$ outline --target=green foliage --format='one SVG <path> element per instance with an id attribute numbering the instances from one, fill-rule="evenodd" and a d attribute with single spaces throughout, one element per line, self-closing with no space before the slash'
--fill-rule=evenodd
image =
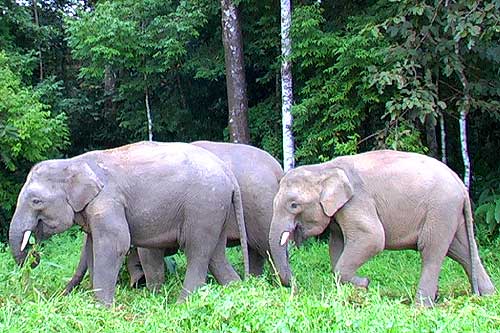
<path id="1" fill-rule="evenodd" d="M 5 52 L 0 52 L 0 171 L 0 200 L 2 213 L 0 217 L 12 214 L 23 177 L 19 177 L 27 172 L 27 162 L 31 163 L 56 156 L 59 150 L 66 146 L 69 134 L 66 125 L 66 116 L 63 112 L 55 116 L 50 113 L 50 106 L 41 102 L 39 91 L 32 89 L 21 82 L 21 78 L 12 69 L 11 61 Z M 3 217 L 0 221 L 0 230 L 3 237 L 7 224 Z"/>
<path id="2" fill-rule="evenodd" d="M 493 332 L 499 329 L 497 314 L 500 310 L 500 295 L 479 298 L 470 295 L 470 285 L 461 267 L 450 260 L 445 260 L 440 280 L 440 300 L 434 309 L 417 308 L 413 303 L 420 267 L 419 254 L 413 251 L 387 251 L 374 258 L 363 266 L 361 274 L 371 277 L 370 289 L 366 291 L 347 285 L 339 285 L 330 271 L 327 243 L 311 240 L 299 249 L 291 248 L 291 261 L 297 291 L 278 286 L 268 264 L 263 277 L 249 279 L 223 287 L 210 278 L 207 285 L 199 289 L 183 304 L 175 304 L 185 274 L 186 264 L 184 255 L 175 255 L 179 267 L 176 275 L 166 275 L 166 285 L 154 294 L 145 288 L 133 289 L 128 286 L 128 277 L 124 270 L 120 273 L 114 307 L 107 309 L 95 303 L 87 276 L 81 286 L 68 296 L 61 296 L 61 292 L 76 266 L 82 238 L 73 232 L 51 238 L 37 249 L 41 254 L 40 265 L 34 269 L 16 267 L 10 252 L 3 245 L 0 250 L 0 331 L 5 332 L 67 332 L 148 332 L 155 331 L 178 332 L 433 332 Z M 494 283 L 500 283 L 498 248 L 484 248 L 481 254 Z M 242 267 L 239 248 L 228 249 L 230 260 L 241 273 Z"/>
<path id="3" fill-rule="evenodd" d="M 261 147 L 272 155 L 278 157 L 278 160 L 282 155 L 282 145 L 281 110 L 276 108 L 276 104 L 273 99 L 269 99 L 249 109 L 249 123 L 251 138 L 254 143 L 258 143 Z"/>
<path id="4" fill-rule="evenodd" d="M 489 174 L 484 180 L 480 179 L 478 182 L 478 186 L 481 190 L 478 196 L 474 213 L 476 227 L 480 236 L 480 239 L 484 244 L 498 238 L 500 234 L 500 178 L 498 174 Z"/>
<path id="5" fill-rule="evenodd" d="M 376 147 L 390 147 L 414 151 L 426 152 L 425 142 L 421 142 L 419 133 L 427 117 L 435 125 L 439 115 L 443 113 L 456 114 L 465 107 L 465 96 L 470 95 L 471 113 L 480 110 L 498 114 L 499 80 L 498 57 L 494 58 L 498 48 L 498 6 L 490 2 L 446 1 L 428 1 L 416 3 L 412 1 L 377 1 L 349 19 L 345 30 L 326 24 L 322 6 L 318 4 L 298 6 L 295 10 L 293 31 L 296 80 L 297 101 L 294 110 L 298 146 L 297 157 L 306 163 L 328 160 L 336 155 L 354 153 L 362 142 L 364 150 Z M 411 141 L 401 146 L 398 142 L 399 138 L 407 138 Z M 465 91 L 462 83 L 464 74 L 468 81 Z M 369 138 L 376 138 L 375 143 L 367 142 Z"/>
<path id="6" fill-rule="evenodd" d="M 145 91 L 147 91 L 153 117 L 154 133 L 158 134 L 155 139 L 161 139 L 168 132 L 179 132 L 188 120 L 181 104 L 186 97 L 181 95 L 171 96 L 172 92 L 177 94 L 182 74 L 178 69 L 184 62 L 189 49 L 189 43 L 199 36 L 199 29 L 207 23 L 205 5 L 199 1 L 169 1 L 148 1 L 144 2 L 128 1 L 118 2 L 99 2 L 93 12 L 81 12 L 79 17 L 68 19 L 69 44 L 75 57 L 83 61 L 83 65 L 80 69 L 79 77 L 92 85 L 100 87 L 105 79 L 106 70 L 115 79 L 115 91 L 105 91 L 116 105 L 111 112 L 107 110 L 115 123 L 128 134 L 130 141 L 146 138 L 147 128 L 145 98 Z"/>
<path id="7" fill-rule="evenodd" d="M 428 153 L 428 148 L 424 146 L 421 140 L 419 131 L 415 129 L 411 122 L 407 121 L 403 121 L 393 126 L 389 127 L 384 131 L 380 132 L 376 138 L 377 145 L 375 149 L 388 149 L 412 152 L 424 154 Z"/>
<path id="8" fill-rule="evenodd" d="M 429 140 L 437 132 L 437 116 L 444 115 L 449 165 L 457 172 L 463 170 L 456 113 L 469 109 L 468 133 L 473 170 L 473 197 L 477 203 L 487 175 L 498 173 L 497 153 L 500 142 L 500 55 L 498 13 L 500 8 L 497 1 L 436 0 L 342 1 L 331 2 L 305 1 L 295 3 L 292 31 L 293 45 L 294 109 L 297 156 L 299 164 L 327 161 L 334 156 L 381 148 L 433 153 Z M 37 103 L 31 105 L 41 111 L 24 117 L 23 126 L 33 129 L 29 140 L 58 146 L 58 138 L 50 135 L 39 136 L 38 120 L 57 119 L 69 125 L 71 146 L 66 153 L 71 156 L 90 150 L 117 146 L 147 138 L 145 95 L 147 90 L 153 117 L 154 139 L 160 141 L 223 140 L 227 121 L 227 103 L 219 2 L 206 0 L 182 1 L 37 1 L 39 25 L 35 24 L 32 2 L 0 0 L 0 49 L 8 54 L 10 71 Z M 281 157 L 280 59 L 279 2 L 241 0 L 237 1 L 242 29 L 248 94 L 251 143 Z M 31 164 L 23 153 L 36 160 L 52 154 L 38 153 L 37 143 L 27 145 L 18 128 L 2 113 L 0 117 L 0 134 L 2 170 L 16 165 L 15 179 L 11 177 L 12 171 L 1 173 L 0 181 L 9 192 L 0 192 L 3 207 L 9 207 Z M 9 212 L 0 209 L 0 219 L 10 220 Z M 22 141 L 21 148 L 12 148 L 17 141 Z"/>
<path id="9" fill-rule="evenodd" d="M 298 65 L 299 76 L 294 77 L 299 81 L 298 103 L 294 106 L 293 113 L 295 118 L 294 128 L 299 146 L 297 150 L 297 158 L 303 163 L 311 163 L 328 160 L 335 156 L 356 153 L 360 126 L 367 113 L 380 108 L 380 99 L 370 87 L 367 78 L 370 66 L 383 60 L 380 54 L 375 48 L 382 41 L 368 26 L 360 27 L 353 24 L 348 27 L 348 33 L 344 35 L 333 32 L 323 31 L 324 20 L 321 15 L 322 11 L 318 4 L 296 8 L 294 12 L 294 25 L 292 31 L 294 41 L 294 60 Z"/>

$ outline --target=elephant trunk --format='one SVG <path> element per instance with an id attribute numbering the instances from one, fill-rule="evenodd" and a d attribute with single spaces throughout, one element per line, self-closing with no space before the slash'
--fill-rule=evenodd
<path id="1" fill-rule="evenodd" d="M 295 227 L 293 221 L 287 221 L 287 219 L 280 219 L 273 216 L 269 236 L 269 244 L 274 265 L 279 275 L 281 283 L 285 286 L 290 286 L 292 273 L 290 268 L 288 254 L 288 242 L 292 233 L 293 233 Z"/>
<path id="2" fill-rule="evenodd" d="M 36 224 L 33 217 L 22 216 L 16 211 L 11 222 L 9 230 L 9 242 L 12 253 L 15 260 L 17 264 L 21 266 L 24 262 L 26 258 L 28 252 L 27 247 L 31 233 L 35 230 Z"/>

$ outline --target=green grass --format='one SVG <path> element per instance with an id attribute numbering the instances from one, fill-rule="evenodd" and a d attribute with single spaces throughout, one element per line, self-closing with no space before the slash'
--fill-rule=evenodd
<path id="1" fill-rule="evenodd" d="M 470 297 L 470 286 L 460 266 L 451 260 L 446 260 L 440 279 L 440 298 L 436 308 L 424 309 L 412 305 L 420 269 L 419 254 L 412 251 L 384 252 L 363 266 L 360 273 L 371 278 L 369 291 L 357 289 L 347 285 L 337 285 L 330 270 L 327 243 L 309 240 L 302 248 L 292 250 L 291 260 L 297 287 L 296 291 L 278 286 L 275 278 L 268 266 L 263 277 L 249 279 L 223 288 L 210 279 L 208 284 L 189 297 L 187 302 L 179 305 L 175 303 L 184 276 L 185 258 L 177 254 L 178 272 L 167 276 L 167 283 L 160 292 L 154 294 L 145 289 L 130 289 L 125 270 L 120 274 L 114 306 L 110 309 L 104 308 L 94 301 L 93 294 L 89 289 L 88 277 L 70 296 L 61 296 L 60 292 L 71 277 L 79 257 L 81 235 L 69 232 L 49 239 L 39 250 L 42 256 L 40 265 L 34 269 L 16 267 L 7 246 L 0 245 L 0 332 L 312 332 L 500 332 L 500 296 L 482 297 Z M 496 286 L 500 285 L 500 251 L 496 248 L 482 248 L 481 255 Z M 238 271 L 242 271 L 239 248 L 227 250 Z"/>

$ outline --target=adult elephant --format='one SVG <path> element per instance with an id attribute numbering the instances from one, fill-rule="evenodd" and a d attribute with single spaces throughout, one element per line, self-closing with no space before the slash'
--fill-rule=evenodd
<path id="1" fill-rule="evenodd" d="M 183 300 L 193 290 L 205 282 L 208 266 L 221 284 L 240 279 L 225 256 L 226 238 L 226 221 L 234 210 L 240 231 L 240 241 L 246 245 L 246 237 L 239 186 L 234 176 L 221 160 L 205 149 L 184 143 L 167 143 L 141 142 L 113 149 L 91 152 L 69 159 L 44 161 L 33 167 L 19 195 L 18 201 L 9 232 L 9 241 L 14 256 L 18 264 L 22 264 L 26 256 L 26 246 L 32 231 L 39 240 L 64 231 L 76 222 L 87 232 L 86 250 L 88 266 L 91 270 L 92 283 L 97 299 L 108 306 L 113 301 L 117 276 L 124 257 L 131 244 L 136 246 L 161 249 L 175 246 L 184 250 L 187 258 L 187 270 L 179 300 Z M 246 273 L 248 270 L 248 256 L 246 248 L 242 246 Z"/>
<path id="2" fill-rule="evenodd" d="M 370 258 L 384 249 L 412 249 L 421 251 L 422 261 L 422 270 L 416 298 L 416 303 L 428 306 L 434 303 L 437 291 L 438 277 L 445 256 L 449 256 L 461 264 L 465 270 L 476 294 L 485 295 L 494 293 L 494 286 L 481 263 L 474 238 L 471 208 L 467 190 L 457 175 L 444 164 L 432 158 L 418 154 L 384 150 L 336 158 L 329 162 L 300 167 L 288 172 L 281 181 L 279 191 L 274 200 L 274 211 L 269 238 L 272 256 L 284 285 L 290 285 L 291 272 L 288 260 L 287 241 L 292 238 L 298 240 L 322 233 L 328 227 L 331 231 L 329 247 L 333 272 L 338 274 L 342 282 L 350 282 L 357 286 L 368 287 L 369 279 L 355 275 L 357 269 Z"/>
<path id="3" fill-rule="evenodd" d="M 279 163 L 269 154 L 263 150 L 249 145 L 204 141 L 196 141 L 191 144 L 206 149 L 221 159 L 234 174 L 240 187 L 247 235 L 250 272 L 253 276 L 262 274 L 264 263 L 268 257 L 269 249 L 268 235 L 272 216 L 272 204 L 279 187 L 279 182 L 283 175 L 283 171 Z M 145 275 L 147 287 L 153 290 L 164 283 L 164 265 L 163 256 L 174 253 L 178 250 L 174 248 L 166 248 L 164 252 L 156 250 L 140 248 L 132 248 L 127 259 L 127 267 L 130 275 L 131 285 L 136 285 L 141 278 Z M 80 262 L 73 277 L 66 287 L 65 292 L 68 293 L 82 281 L 86 271 L 86 251 L 83 247 Z M 240 243 L 239 231 L 235 215 L 230 215 L 227 231 L 228 246 L 235 245 Z"/>

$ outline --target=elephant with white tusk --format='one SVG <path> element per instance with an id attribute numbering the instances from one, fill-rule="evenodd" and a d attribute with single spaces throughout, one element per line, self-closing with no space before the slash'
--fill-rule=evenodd
<path id="1" fill-rule="evenodd" d="M 91 272 L 92 283 L 97 299 L 106 305 L 110 305 L 113 301 L 118 273 L 130 245 L 159 249 L 174 247 L 183 249 L 187 258 L 187 270 L 179 300 L 183 300 L 197 287 L 204 283 L 209 268 L 219 282 L 223 284 L 241 279 L 228 262 L 225 254 L 228 217 L 233 214 L 236 218 L 243 254 L 246 275 L 248 267 L 247 241 L 239 186 L 233 174 L 219 158 L 204 149 L 184 143 L 141 142 L 113 149 L 89 152 L 69 159 L 43 161 L 33 167 L 19 195 L 17 205 L 9 231 L 9 240 L 12 252 L 19 265 L 24 262 L 29 236 L 33 231 L 38 241 L 66 230 L 75 222 L 83 227 L 87 234 L 85 245 L 85 261 Z"/>
<path id="2" fill-rule="evenodd" d="M 368 287 L 369 279 L 355 275 L 357 269 L 369 259 L 384 249 L 413 249 L 421 252 L 422 270 L 416 298 L 417 303 L 426 306 L 433 305 L 437 292 L 438 277 L 443 259 L 448 256 L 460 263 L 468 275 L 475 294 L 486 295 L 494 293 L 495 289 L 479 258 L 473 231 L 472 215 L 468 191 L 457 175 L 444 164 L 432 158 L 420 154 L 383 150 L 335 158 L 329 162 L 299 167 L 286 173 L 280 183 L 280 188 L 274 200 L 274 209 L 269 238 L 272 257 L 284 285 L 290 285 L 291 272 L 288 259 L 287 244 L 290 239 L 298 240 L 322 233 L 327 228 L 331 230 L 329 245 L 332 269 L 339 277 L 342 282 L 349 282 L 360 287 Z"/>
<path id="3" fill-rule="evenodd" d="M 268 256 L 269 248 L 268 237 L 272 214 L 272 205 L 273 199 L 278 190 L 280 180 L 283 175 L 283 171 L 279 163 L 268 153 L 258 148 L 243 144 L 239 144 L 203 141 L 197 141 L 190 144 L 206 149 L 221 159 L 234 174 L 240 188 L 242 201 L 249 256 L 249 266 L 250 274 L 255 275 L 262 274 L 264 264 Z M 177 247 L 167 248 L 163 252 L 144 248 L 132 248 L 127 259 L 127 267 L 129 272 L 131 286 L 136 285 L 141 278 L 145 277 L 147 287 L 154 290 L 164 283 L 164 255 L 169 255 L 177 252 Z M 65 293 L 68 293 L 81 282 L 87 269 L 86 260 L 87 255 L 84 246 L 80 262 L 73 277 L 66 286 Z M 227 238 L 228 246 L 239 244 L 239 229 L 235 217 L 231 214 L 227 228 Z"/>

